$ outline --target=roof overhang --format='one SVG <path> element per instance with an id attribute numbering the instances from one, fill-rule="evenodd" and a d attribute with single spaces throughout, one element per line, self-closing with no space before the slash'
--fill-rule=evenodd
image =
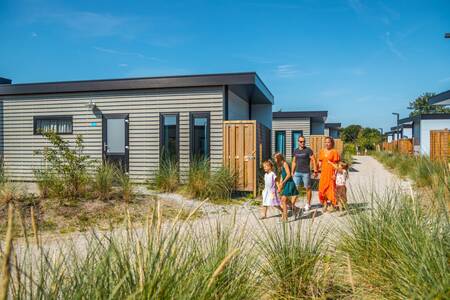
<path id="1" fill-rule="evenodd" d="M 341 129 L 341 123 L 325 123 L 325 128 L 336 129 Z"/>
<path id="2" fill-rule="evenodd" d="M 273 119 L 293 119 L 308 118 L 325 122 L 326 119 L 328 115 L 328 111 L 288 111 L 284 112 L 274 112 L 272 113 Z"/>
<path id="3" fill-rule="evenodd" d="M 274 104 L 274 97 L 266 86 L 255 72 L 248 72 L 246 73 L 236 73 L 214 74 L 193 75 L 154 77 L 133 78 L 119 79 L 93 80 L 76 81 L 54 82 L 15 84 L 0 84 L 0 96 L 32 95 L 41 94 L 52 94 L 69 93 L 92 92 L 118 91 L 175 88 L 207 87 L 220 86 L 227 86 L 236 94 L 244 99 L 250 99 L 253 104 Z"/>
<path id="4" fill-rule="evenodd" d="M 450 90 L 441 93 L 429 98 L 428 103 L 431 105 L 450 105 Z"/>
<path id="5" fill-rule="evenodd" d="M 399 124 L 411 124 L 416 122 L 420 122 L 422 120 L 442 120 L 449 119 L 450 121 L 450 114 L 446 113 L 434 113 L 432 114 L 421 114 L 399 120 Z"/>

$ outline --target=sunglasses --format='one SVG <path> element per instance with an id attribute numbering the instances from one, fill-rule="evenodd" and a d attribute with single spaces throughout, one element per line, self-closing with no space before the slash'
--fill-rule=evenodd
<path id="1" fill-rule="evenodd" d="M 305 141 L 301 140 L 297 141 L 300 143 L 305 143 Z"/>

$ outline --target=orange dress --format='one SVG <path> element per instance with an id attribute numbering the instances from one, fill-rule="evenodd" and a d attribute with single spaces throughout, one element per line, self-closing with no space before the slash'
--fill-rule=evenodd
<path id="1" fill-rule="evenodd" d="M 334 177 L 335 171 L 332 165 L 328 161 L 333 162 L 331 163 L 336 163 L 340 161 L 340 156 L 337 150 L 333 149 L 326 151 L 325 149 L 321 149 L 319 153 L 319 161 L 323 162 L 321 163 L 322 168 L 320 177 L 319 188 L 319 199 L 322 204 L 329 200 L 334 205 L 336 205 L 336 194 L 335 192 L 336 186 Z"/>

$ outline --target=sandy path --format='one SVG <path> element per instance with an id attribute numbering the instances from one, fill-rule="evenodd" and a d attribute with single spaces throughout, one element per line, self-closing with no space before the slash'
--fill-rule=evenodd
<path id="1" fill-rule="evenodd" d="M 410 191 L 410 183 L 397 177 L 384 168 L 380 163 L 373 158 L 368 156 L 355 156 L 353 165 L 350 171 L 350 175 L 348 185 L 348 192 L 349 204 L 360 207 L 367 210 L 371 205 L 370 194 L 375 193 L 381 195 L 387 191 L 400 188 L 406 192 Z M 205 204 L 202 209 L 206 215 L 202 218 L 191 222 L 190 228 L 200 231 L 209 226 L 214 226 L 218 220 L 225 223 L 231 221 L 234 217 L 239 229 L 245 226 L 247 233 L 251 235 L 257 235 L 262 233 L 261 221 L 267 227 L 278 226 L 279 212 L 275 210 L 270 211 L 271 217 L 262 221 L 258 220 L 259 214 L 259 207 L 252 206 L 247 203 L 242 205 L 227 205 L 223 206 L 210 204 Z M 296 223 L 307 223 L 314 222 L 314 226 L 344 226 L 346 220 L 349 215 L 341 215 L 341 213 L 328 213 L 322 214 L 319 204 L 318 196 L 316 191 L 313 192 L 312 208 L 308 214 L 304 214 L 298 221 L 291 218 L 289 224 L 295 226 Z M 87 237 L 94 233 L 83 233 L 81 234 L 72 234 L 60 236 L 49 235 L 42 238 L 42 243 L 46 250 L 54 250 L 59 248 L 68 241 L 77 248 L 81 252 L 87 248 Z M 184 207 L 189 207 L 193 209 L 199 205 L 200 201 L 187 200 L 178 195 L 172 194 L 161 194 L 159 196 L 166 200 L 184 203 Z M 115 229 L 112 234 L 120 236 L 124 236 L 124 229 Z M 304 195 L 298 202 L 296 206 L 303 207 L 305 199 Z M 135 230 L 138 236 L 144 236 L 144 230 L 139 228 Z M 21 250 L 21 242 L 16 244 L 15 250 L 20 254 Z M 170 222 L 163 225 L 167 227 L 171 226 Z M 106 234 L 101 232 L 100 235 Z"/>

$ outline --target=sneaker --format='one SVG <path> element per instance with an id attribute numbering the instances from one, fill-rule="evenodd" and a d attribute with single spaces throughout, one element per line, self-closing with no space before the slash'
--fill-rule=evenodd
<path id="1" fill-rule="evenodd" d="M 304 212 L 308 212 L 310 208 L 310 207 L 307 202 L 304 207 Z"/>

